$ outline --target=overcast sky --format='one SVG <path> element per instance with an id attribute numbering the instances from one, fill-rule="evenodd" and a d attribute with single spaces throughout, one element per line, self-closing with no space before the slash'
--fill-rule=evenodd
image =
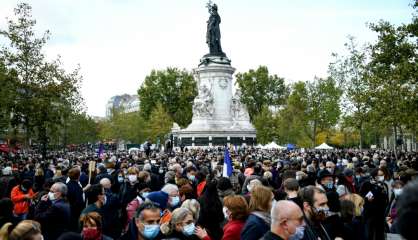
<path id="1" fill-rule="evenodd" d="M 197 67 L 200 58 L 209 51 L 205 42 L 206 24 L 209 15 L 205 6 L 207 1 L 201 0 L 31 0 L 33 16 L 37 21 L 36 29 L 39 34 L 48 29 L 53 33 L 45 49 L 47 56 L 52 59 L 61 54 L 65 68 L 70 70 L 80 64 L 83 77 L 82 92 L 90 115 L 105 116 L 105 104 L 111 96 L 125 93 L 135 94 L 145 77 L 153 69 L 164 69 L 170 66 L 190 70 Z M 332 52 L 342 53 L 348 35 L 354 35 L 360 43 L 373 42 L 377 36 L 366 27 L 366 22 L 376 22 L 382 18 L 396 24 L 410 22 L 413 10 L 410 6 L 411 0 L 245 0 L 216 0 L 222 20 L 221 29 L 223 50 L 232 61 L 232 66 L 241 72 L 256 68 L 260 65 L 268 66 L 270 73 L 284 77 L 288 83 L 299 80 L 311 80 L 316 76 L 321 77 L 326 76 Z M 0 28 L 7 26 L 5 17 L 13 15 L 13 9 L 19 1 L 0 0 Z"/>

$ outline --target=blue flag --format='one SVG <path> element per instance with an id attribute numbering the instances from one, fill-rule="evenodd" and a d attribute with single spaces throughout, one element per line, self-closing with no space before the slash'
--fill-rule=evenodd
<path id="1" fill-rule="evenodd" d="M 232 174 L 232 160 L 231 160 L 228 147 L 225 147 L 224 157 L 223 172 L 223 177 L 230 177 Z"/>

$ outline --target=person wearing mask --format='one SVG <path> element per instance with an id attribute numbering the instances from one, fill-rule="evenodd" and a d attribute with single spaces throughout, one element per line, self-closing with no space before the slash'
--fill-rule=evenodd
<path id="1" fill-rule="evenodd" d="M 128 181 L 123 183 L 121 186 L 120 193 L 120 198 L 123 209 L 125 209 L 128 203 L 132 201 L 137 195 L 137 188 L 136 184 L 138 183 L 138 178 L 139 170 L 135 167 L 129 167 L 127 173 L 127 177 Z"/>
<path id="2" fill-rule="evenodd" d="M 95 212 L 91 212 L 81 217 L 80 220 L 82 224 L 82 228 L 81 235 L 83 240 L 112 240 L 112 238 L 105 235 L 104 236 L 103 230 L 104 230 L 102 226 L 102 218 L 99 213 Z"/>
<path id="3" fill-rule="evenodd" d="M 344 235 L 343 239 L 348 239 L 365 240 L 366 238 L 364 225 L 362 224 L 361 217 L 360 219 L 355 216 L 356 214 L 355 212 L 356 208 L 354 202 L 353 202 L 349 200 L 341 200 L 341 213 L 340 211 L 342 222 L 343 220 L 344 228 Z"/>
<path id="4" fill-rule="evenodd" d="M 299 196 L 302 202 L 304 217 L 306 225 L 304 231 L 303 238 L 301 239 L 308 240 L 315 240 L 319 239 L 324 240 L 330 240 L 332 239 L 327 231 L 323 225 L 323 222 L 326 218 L 328 214 L 329 210 L 328 205 L 327 206 L 328 200 L 325 191 L 320 188 L 313 186 L 308 186 L 303 188 L 299 192 Z"/>
<path id="5" fill-rule="evenodd" d="M 192 239 L 198 240 L 199 239 L 206 240 L 210 240 L 210 238 L 205 230 L 199 227 L 196 227 L 192 212 L 189 209 L 180 207 L 176 209 L 172 212 L 172 217 L 170 222 L 163 224 L 161 227 L 162 232 L 167 239 L 191 240 Z"/>
<path id="6" fill-rule="evenodd" d="M 26 219 L 29 212 L 29 208 L 31 203 L 32 198 L 36 198 L 36 194 L 33 192 L 32 187 L 31 181 L 27 179 L 24 179 L 21 184 L 14 187 L 11 192 L 11 199 L 14 205 L 14 207 L 13 212 L 18 221 L 19 220 L 24 220 Z"/>
<path id="7" fill-rule="evenodd" d="M 160 220 L 161 208 L 157 205 L 152 202 L 146 202 L 141 205 L 137 212 L 135 217 L 130 221 L 127 232 L 121 236 L 120 240 L 158 240 L 162 238 L 162 235 L 160 231 Z"/>
<path id="8" fill-rule="evenodd" d="M 265 233 L 269 231 L 270 227 L 271 221 L 270 211 L 273 204 L 274 196 L 270 189 L 261 185 L 258 185 L 251 189 L 251 197 L 249 207 L 250 214 L 242 230 L 241 235 L 241 239 L 245 240 L 260 239 Z"/>
<path id="9" fill-rule="evenodd" d="M 192 213 L 193 217 L 196 221 L 199 219 L 200 210 L 200 206 L 199 202 L 195 199 L 187 199 L 182 203 L 181 207 L 186 208 Z"/>
<path id="10" fill-rule="evenodd" d="M 223 211 L 225 218 L 228 222 L 226 224 L 223 229 L 223 235 L 222 240 L 240 240 L 240 234 L 244 226 L 249 213 L 248 205 L 246 200 L 244 197 L 237 195 L 232 195 L 224 198 L 223 202 L 224 204 Z"/>
<path id="11" fill-rule="evenodd" d="M 70 226 L 71 216 L 70 206 L 68 202 L 66 202 L 66 197 L 68 190 L 67 186 L 64 183 L 58 182 L 53 184 L 51 188 L 49 193 L 41 197 L 41 200 L 36 207 L 35 212 L 35 220 L 39 221 L 43 227 L 43 231 L 45 240 L 52 240 L 56 239 L 60 236 L 62 232 L 68 231 Z"/>
<path id="12" fill-rule="evenodd" d="M 41 224 L 39 222 L 30 220 L 24 220 L 19 223 L 10 233 L 6 239 L 11 240 L 43 240 L 44 238 L 42 234 L 41 228 Z"/>
<path id="13" fill-rule="evenodd" d="M 384 181 L 384 177 L 383 172 L 378 169 L 373 169 L 370 173 L 371 178 L 368 182 L 364 182 L 360 189 L 359 193 L 365 200 L 364 210 L 363 215 L 367 231 L 367 239 L 375 240 L 380 239 L 384 239 L 385 222 L 385 211 L 388 205 L 388 188 Z"/>
<path id="14" fill-rule="evenodd" d="M 144 202 L 151 191 L 150 190 L 149 186 L 145 183 L 140 183 L 138 184 L 137 185 L 137 191 L 138 193 L 136 198 L 129 203 L 126 209 L 127 213 L 127 223 L 129 223 L 129 220 L 133 218 L 137 210 L 140 206 Z"/>
<path id="15" fill-rule="evenodd" d="M 281 200 L 276 203 L 272 208 L 271 212 L 272 220 L 270 230 L 263 236 L 262 240 L 298 240 L 303 239 L 304 231 L 304 217 L 302 212 L 299 206 L 292 201 L 285 200 Z"/>
<path id="16" fill-rule="evenodd" d="M 85 201 L 84 200 L 85 198 L 83 189 L 79 181 L 80 173 L 80 169 L 78 168 L 73 168 L 69 170 L 68 175 L 67 183 L 66 183 L 68 190 L 67 195 L 67 199 L 70 205 L 71 213 L 71 217 L 70 230 L 75 231 L 77 231 L 79 226 L 79 217 L 82 210 L 85 205 Z"/>
<path id="17" fill-rule="evenodd" d="M 201 208 L 200 211 L 199 218 L 197 222 L 201 227 L 205 229 L 213 240 L 221 240 L 223 232 L 220 224 L 224 221 L 224 216 L 222 212 L 222 204 L 219 198 L 217 188 L 217 181 L 213 179 L 208 179 L 205 189 L 202 195 L 198 199 Z"/>
<path id="18" fill-rule="evenodd" d="M 388 207 L 386 211 L 386 221 L 390 229 L 397 216 L 397 201 L 402 193 L 404 185 L 403 181 L 397 180 L 393 182 L 392 187 L 393 193 L 388 205 Z"/>
<path id="19" fill-rule="evenodd" d="M 331 161 L 327 161 L 326 164 L 326 170 L 332 174 L 335 174 L 335 164 Z"/>

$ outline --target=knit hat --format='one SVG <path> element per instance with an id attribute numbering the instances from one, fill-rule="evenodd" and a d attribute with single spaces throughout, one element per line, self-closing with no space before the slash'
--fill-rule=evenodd
<path id="1" fill-rule="evenodd" d="M 168 198 L 169 200 L 169 196 L 167 193 L 160 191 L 156 191 L 158 192 L 150 192 L 152 193 L 148 194 L 147 199 L 151 201 L 157 205 L 163 210 L 167 208 Z"/>

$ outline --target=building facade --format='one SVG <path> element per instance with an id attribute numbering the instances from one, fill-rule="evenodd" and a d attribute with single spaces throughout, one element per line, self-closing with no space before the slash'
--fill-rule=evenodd
<path id="1" fill-rule="evenodd" d="M 107 118 L 111 117 L 113 109 L 114 110 L 120 110 L 124 113 L 136 112 L 139 111 L 139 106 L 140 104 L 138 95 L 134 95 L 124 94 L 122 95 L 117 95 L 110 98 L 106 105 L 106 118 Z"/>

